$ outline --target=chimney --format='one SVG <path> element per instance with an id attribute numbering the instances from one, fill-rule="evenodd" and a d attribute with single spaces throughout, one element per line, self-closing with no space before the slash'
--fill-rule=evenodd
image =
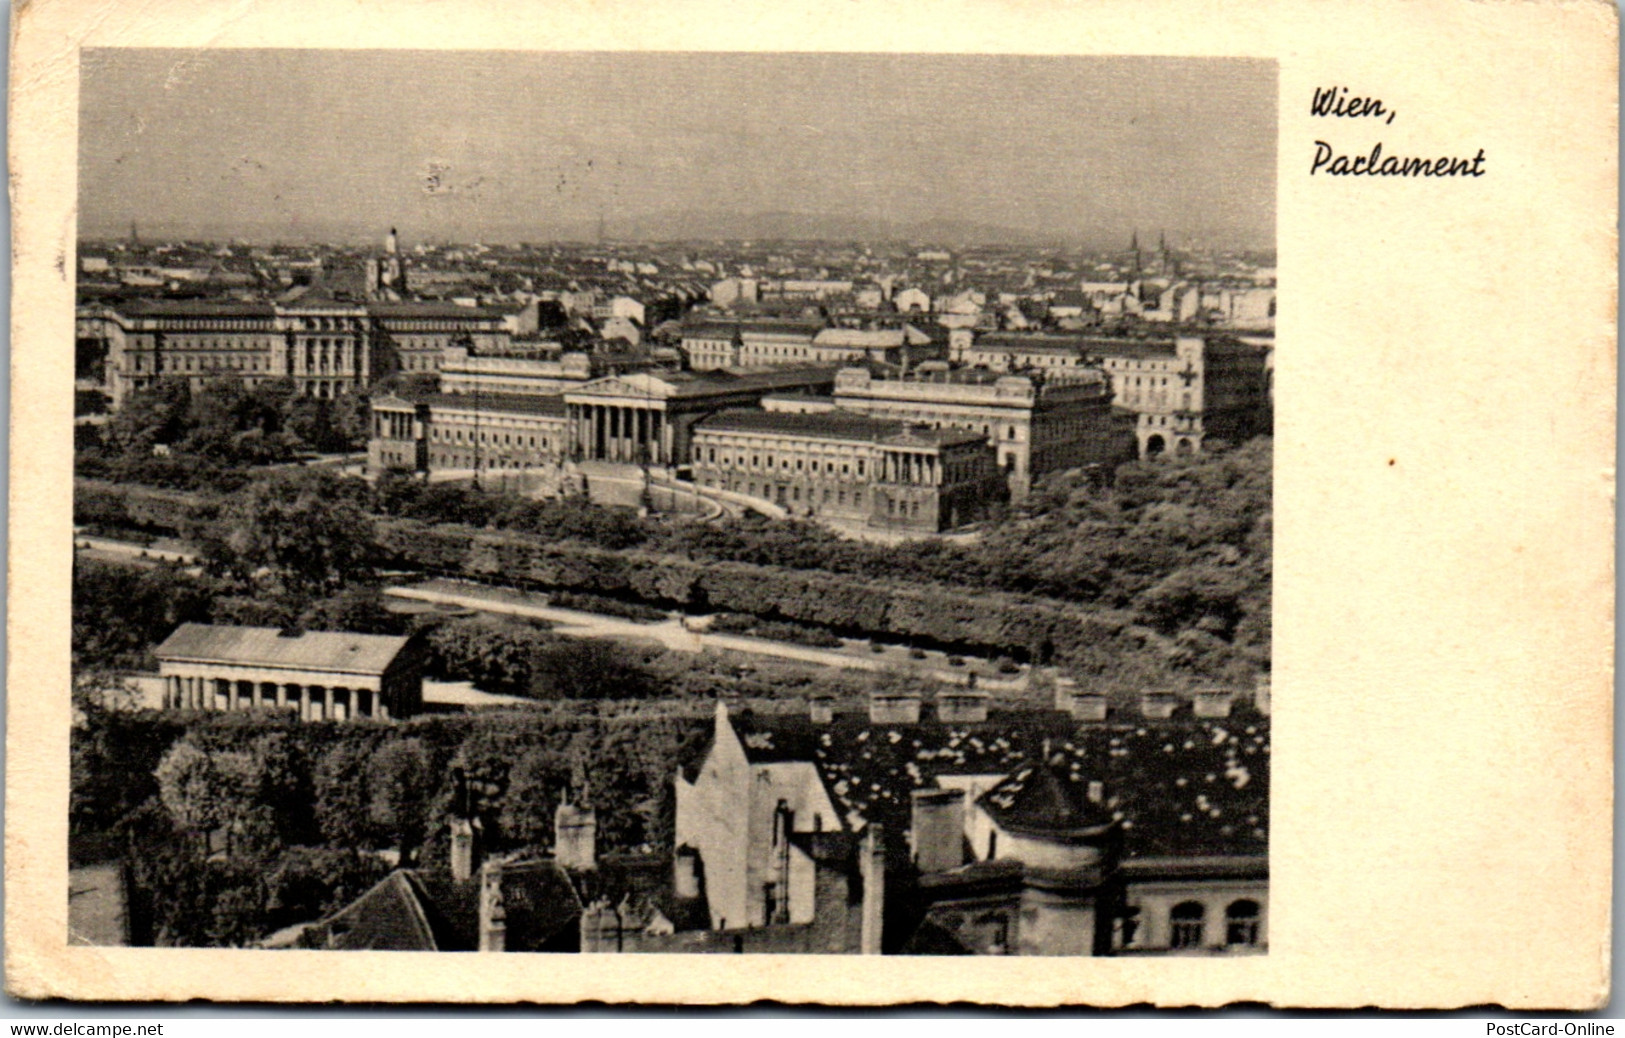
<path id="1" fill-rule="evenodd" d="M 460 882 L 469 880 L 473 876 L 475 852 L 475 836 L 472 821 L 466 818 L 454 817 L 450 820 L 450 868 L 454 879 Z"/>
<path id="2" fill-rule="evenodd" d="M 827 694 L 815 694 L 809 698 L 809 720 L 815 724 L 828 724 L 833 721 L 835 700 L 833 695 Z"/>
<path id="3" fill-rule="evenodd" d="M 869 719 L 872 724 L 918 724 L 920 715 L 921 698 L 917 693 L 907 692 L 877 692 L 870 693 L 869 708 Z"/>
<path id="4" fill-rule="evenodd" d="M 1173 692 L 1144 692 L 1140 698 L 1141 715 L 1149 719 L 1165 720 L 1171 718 L 1177 708 L 1178 700 Z"/>
<path id="5" fill-rule="evenodd" d="M 675 898 L 683 900 L 692 900 L 700 897 L 700 859 L 698 850 L 686 844 L 675 850 L 673 864 L 673 890 Z"/>
<path id="6" fill-rule="evenodd" d="M 950 871 L 964 864 L 963 850 L 965 818 L 964 791 L 960 789 L 928 788 L 912 791 L 912 836 L 914 863 L 922 874 Z"/>
<path id="7" fill-rule="evenodd" d="M 885 865 L 881 826 L 872 824 L 867 827 L 859 852 L 862 894 L 860 937 L 860 954 L 880 955 L 884 908 Z"/>
<path id="8" fill-rule="evenodd" d="M 450 815 L 450 868 L 454 879 L 459 882 L 465 882 L 473 876 L 478 848 L 476 844 L 476 823 L 472 806 L 472 799 L 464 768 L 455 765 L 451 771 L 453 794 Z"/>
<path id="9" fill-rule="evenodd" d="M 502 861 L 492 860 L 481 867 L 478 912 L 479 938 L 478 950 L 482 952 L 501 952 L 506 950 L 506 935 L 505 912 L 502 890 Z"/>
<path id="10" fill-rule="evenodd" d="M 560 867 L 585 870 L 595 868 L 596 814 L 592 808 L 581 808 L 561 802 L 555 813 L 554 860 Z"/>
<path id="11" fill-rule="evenodd" d="M 986 722 L 988 714 L 988 705 L 990 697 L 988 693 L 968 690 L 942 690 L 936 696 L 937 715 L 939 720 L 946 723 L 956 722 L 973 723 Z"/>
<path id="12" fill-rule="evenodd" d="M 619 913 L 607 898 L 600 897 L 585 907 L 580 918 L 580 952 L 585 953 L 616 953 L 622 951 L 622 928 Z"/>
<path id="13" fill-rule="evenodd" d="M 1094 693 L 1072 695 L 1070 714 L 1075 720 L 1104 721 L 1108 714 L 1108 700 L 1104 694 Z"/>
<path id="14" fill-rule="evenodd" d="M 1074 700 L 1077 693 L 1077 683 L 1074 679 L 1058 675 L 1055 679 L 1054 710 L 1066 713 L 1072 713 Z"/>
<path id="15" fill-rule="evenodd" d="M 1230 717 L 1233 700 L 1233 693 L 1224 689 L 1205 689 L 1196 691 L 1193 695 L 1193 709 L 1196 717 L 1210 719 Z"/>

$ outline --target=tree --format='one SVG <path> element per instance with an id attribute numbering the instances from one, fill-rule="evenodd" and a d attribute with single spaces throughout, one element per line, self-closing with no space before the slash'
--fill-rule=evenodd
<path id="1" fill-rule="evenodd" d="M 332 746 L 320 757 L 313 777 L 315 820 L 321 836 L 332 846 L 357 848 L 369 846 L 372 833 L 367 790 L 367 766 L 372 745 L 347 739 Z"/>
<path id="2" fill-rule="evenodd" d="M 153 386 L 138 390 L 128 396 L 107 427 L 107 441 L 119 451 L 148 453 L 155 444 L 174 444 L 185 434 L 190 403 L 189 383 L 186 379 L 162 378 Z"/>
<path id="3" fill-rule="evenodd" d="M 429 644 L 434 657 L 434 669 L 449 679 L 471 681 L 485 691 L 514 695 L 530 695 L 534 660 L 542 645 L 541 634 L 517 625 L 495 623 L 478 618 L 453 620 L 441 626 L 429 636 Z"/>
<path id="4" fill-rule="evenodd" d="M 213 756 L 186 738 L 175 744 L 164 757 L 156 771 L 160 799 L 177 827 L 189 833 L 205 835 L 223 826 L 233 812 L 231 781 L 217 772 Z"/>
<path id="5" fill-rule="evenodd" d="M 323 469 L 276 473 L 253 483 L 227 505 L 215 525 L 210 553 L 213 566 L 260 592 L 304 603 L 313 598 L 333 594 L 347 584 L 372 581 L 377 550 L 371 523 L 341 478 Z"/>
<path id="6" fill-rule="evenodd" d="M 502 835 L 517 846 L 542 847 L 551 842 L 554 809 L 561 798 L 569 781 L 570 769 L 566 753 L 546 746 L 532 746 L 522 753 L 510 768 L 498 818 Z"/>
<path id="7" fill-rule="evenodd" d="M 385 607 L 384 597 L 380 589 L 374 586 L 361 585 L 344 588 L 335 594 L 312 603 L 299 618 L 300 627 L 310 630 L 332 630 L 379 634 L 401 634 L 403 627 L 400 618 Z"/>
<path id="8" fill-rule="evenodd" d="M 538 652 L 533 660 L 529 693 L 534 698 L 613 699 L 632 699 L 650 696 L 655 690 L 651 678 L 625 647 L 606 640 L 559 638 Z"/>
<path id="9" fill-rule="evenodd" d="M 428 799 L 432 786 L 429 755 L 422 741 L 413 737 L 386 743 L 373 757 L 366 770 L 370 820 L 394 839 L 402 864 L 406 864 L 410 854 L 422 841 L 428 814 Z"/>

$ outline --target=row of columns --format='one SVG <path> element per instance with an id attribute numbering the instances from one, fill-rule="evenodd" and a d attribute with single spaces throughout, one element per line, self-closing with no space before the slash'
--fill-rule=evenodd
<path id="1" fill-rule="evenodd" d="M 311 337 L 295 339 L 293 375 L 354 375 L 363 364 L 365 352 L 359 339 L 345 338 L 319 338 Z"/>
<path id="2" fill-rule="evenodd" d="M 353 717 L 388 719 L 389 711 L 380 692 L 371 689 L 298 683 L 269 682 L 171 675 L 166 678 L 165 705 L 172 708 L 217 711 L 267 709 L 296 711 L 301 721 L 347 720 Z"/>
<path id="3" fill-rule="evenodd" d="M 586 460 L 599 460 L 635 464 L 645 461 L 645 445 L 649 463 L 660 465 L 668 464 L 670 452 L 666 441 L 669 431 L 662 412 L 655 409 L 618 405 L 572 404 L 570 416 L 575 443 L 580 446 L 582 457 Z"/>
<path id="4" fill-rule="evenodd" d="M 374 437 L 402 440 L 415 438 L 415 416 L 410 413 L 391 411 L 374 411 Z"/>
<path id="5" fill-rule="evenodd" d="M 940 466 L 935 455 L 915 452 L 887 450 L 883 452 L 880 479 L 884 482 L 935 485 L 940 484 Z"/>

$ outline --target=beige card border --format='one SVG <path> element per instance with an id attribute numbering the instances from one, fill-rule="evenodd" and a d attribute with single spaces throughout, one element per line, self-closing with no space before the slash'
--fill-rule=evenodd
<path id="1" fill-rule="evenodd" d="M 316 0 L 33 0 L 15 16 L 10 107 L 14 244 L 5 977 L 15 995 L 139 999 L 743 1002 L 747 1001 L 1217 1004 L 1240 999 L 1302 1005 L 1590 1007 L 1606 999 L 1610 940 L 1615 235 L 1617 109 L 1615 8 L 1604 2 L 1483 3 L 1454 0 L 1293 3 L 844 0 L 753 5 L 705 0 L 336 3 Z M 926 960 L 790 957 L 554 957 L 67 948 L 65 944 L 71 428 L 77 55 L 79 45 L 871 51 L 1232 55 L 1280 61 L 1278 397 L 1271 954 L 1244 959 Z M 1487 176 L 1473 181 L 1335 181 L 1306 175 L 1315 138 L 1442 155 L 1485 147 Z M 1332 83 L 1383 96 L 1401 115 L 1384 129 L 1308 118 L 1310 89 Z"/>

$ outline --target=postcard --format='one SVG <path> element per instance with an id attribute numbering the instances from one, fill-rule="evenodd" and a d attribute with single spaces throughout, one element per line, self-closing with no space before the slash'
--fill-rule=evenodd
<path id="1" fill-rule="evenodd" d="M 1605 3 L 1039 4 L 565 4 L 34 3 L 14 19 L 11 100 L 14 252 L 6 852 L 6 985 L 15 996 L 134 1000 L 1123 1005 L 1598 1007 L 1610 997 L 1617 13 Z"/>

